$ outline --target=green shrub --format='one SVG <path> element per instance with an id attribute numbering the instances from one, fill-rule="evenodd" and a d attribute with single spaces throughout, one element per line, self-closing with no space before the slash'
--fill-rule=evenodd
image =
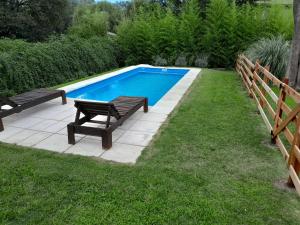
<path id="1" fill-rule="evenodd" d="M 75 35 L 82 38 L 90 38 L 94 36 L 105 36 L 107 33 L 109 24 L 108 19 L 108 13 L 104 12 L 94 11 L 92 11 L 92 9 L 88 7 L 78 7 L 75 14 L 72 27 L 69 29 L 69 33 L 73 35 Z"/>
<path id="2" fill-rule="evenodd" d="M 293 39 L 292 38 L 293 32 L 293 14 L 292 10 L 282 5 L 277 5 L 275 4 L 265 10 L 264 18 L 263 18 L 265 23 L 264 26 L 264 31 L 267 37 L 268 36 L 276 36 L 280 35 L 289 40 Z"/>
<path id="3" fill-rule="evenodd" d="M 277 36 L 279 37 L 264 38 L 255 43 L 249 47 L 249 48 L 245 53 L 245 55 L 251 59 L 254 63 L 258 59 L 262 65 L 265 66 L 267 65 L 270 66 L 270 70 L 273 74 L 279 78 L 282 78 L 285 74 L 287 69 L 288 61 L 290 53 L 290 44 L 281 36 Z"/>
<path id="4" fill-rule="evenodd" d="M 273 35 L 281 35 L 287 40 L 291 39 L 293 31 L 292 9 L 281 6 L 274 5 L 268 6 L 255 6 L 247 4 L 241 6 L 237 6 L 233 3 L 228 3 L 235 1 L 221 0 L 211 0 L 206 9 L 199 9 L 199 1 L 193 0 L 189 0 L 184 2 L 181 12 L 174 14 L 172 10 L 168 8 L 163 8 L 154 4 L 149 7 L 146 3 L 139 7 L 133 17 L 121 23 L 117 30 L 119 46 L 123 53 L 123 58 L 126 64 L 149 63 L 154 63 L 158 55 L 167 61 L 167 65 L 174 65 L 178 57 L 185 54 L 187 64 L 191 66 L 197 64 L 206 65 L 207 62 L 209 67 L 232 67 L 234 63 L 238 53 L 242 52 L 248 48 L 251 44 L 262 38 L 269 37 Z M 204 55 L 203 64 L 198 58 L 199 55 Z"/>
<path id="5" fill-rule="evenodd" d="M 212 0 L 208 6 L 207 11 L 206 33 L 204 37 L 205 44 L 206 50 L 209 54 L 209 65 L 213 67 L 230 67 L 235 58 L 234 51 L 235 39 L 236 17 L 236 13 L 234 5 L 228 5 L 227 1 L 221 0 Z"/>
<path id="6" fill-rule="evenodd" d="M 70 24 L 72 16 L 72 5 L 70 0 L 2 0 L 0 2 L 0 37 L 4 37 L 24 39 L 32 41 L 38 41 L 45 40 L 51 35 L 56 34 L 60 34 L 65 32 Z"/>
<path id="7" fill-rule="evenodd" d="M 175 64 L 174 63 L 176 59 L 178 52 L 178 34 L 177 25 L 179 21 L 177 19 L 174 15 L 170 10 L 168 10 L 164 17 L 158 20 L 157 22 L 157 26 L 154 35 L 154 39 L 155 51 L 156 55 L 160 55 L 164 58 L 168 59 L 169 65 Z"/>
<path id="8" fill-rule="evenodd" d="M 31 44 L 24 42 L 24 46 L 22 51 L 14 50 L 0 53 L 0 60 L 1 88 L 2 92 L 10 93 L 20 93 L 34 88 L 45 87 L 50 87 L 65 82 L 80 78 L 89 75 L 107 70 L 117 66 L 116 58 L 117 58 L 114 41 L 106 38 L 81 39 L 76 37 L 64 37 L 56 39 L 52 39 L 48 42 Z M 0 41 L 0 46 L 4 44 Z"/>
<path id="9" fill-rule="evenodd" d="M 183 8 L 182 14 L 179 17 L 179 27 L 178 42 L 180 51 L 183 52 L 189 56 L 194 56 L 204 49 L 203 48 L 201 40 L 204 33 L 204 25 L 203 20 L 200 16 L 200 13 L 198 1 L 194 0 L 192 0 L 188 2 L 187 3 Z"/>
<path id="10" fill-rule="evenodd" d="M 0 53 L 5 52 L 7 53 L 13 51 L 22 51 L 30 45 L 31 44 L 23 40 L 19 39 L 15 39 L 3 38 L 5 39 L 0 39 Z"/>
<path id="11" fill-rule="evenodd" d="M 120 5 L 111 3 L 107 1 L 98 1 L 97 4 L 92 4 L 90 7 L 94 8 L 95 11 L 102 12 L 106 12 L 108 15 L 109 31 L 114 32 L 115 32 L 116 27 L 124 17 L 124 11 Z"/>
<path id="12" fill-rule="evenodd" d="M 118 37 L 117 35 L 118 42 L 122 50 L 124 56 L 124 60 L 127 65 L 143 63 L 152 63 L 153 47 L 153 31 L 149 23 L 146 22 L 144 18 L 140 17 L 133 21 L 126 20 L 122 22 L 122 23 L 118 28 Z"/>
<path id="13" fill-rule="evenodd" d="M 236 34 L 235 51 L 243 51 L 249 47 L 249 45 L 253 43 L 259 35 L 260 25 L 260 12 L 257 7 L 257 9 L 255 9 L 248 4 L 241 6 L 237 11 L 237 20 L 238 24 L 236 30 Z"/>

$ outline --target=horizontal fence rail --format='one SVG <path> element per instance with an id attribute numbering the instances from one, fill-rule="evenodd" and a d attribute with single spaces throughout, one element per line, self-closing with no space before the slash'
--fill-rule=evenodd
<path id="1" fill-rule="evenodd" d="M 269 72 L 269 66 L 264 67 L 259 64 L 259 62 L 253 63 L 243 55 L 239 55 L 236 64 L 236 70 L 241 77 L 249 96 L 254 99 L 255 102 L 266 126 L 270 133 L 272 142 L 277 145 L 287 164 L 289 175 L 287 184 L 294 187 L 300 196 L 300 179 L 299 181 L 300 166 L 300 93 L 289 86 L 287 80 L 283 82 Z"/>

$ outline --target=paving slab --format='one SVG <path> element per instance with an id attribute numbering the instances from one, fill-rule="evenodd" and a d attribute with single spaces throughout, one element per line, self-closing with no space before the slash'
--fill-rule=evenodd
<path id="1" fill-rule="evenodd" d="M 0 141 L 6 142 L 6 140 L 12 136 L 13 136 L 20 132 L 24 130 L 25 129 L 14 127 L 6 127 L 5 130 L 6 131 L 0 132 Z"/>
<path id="2" fill-rule="evenodd" d="M 101 156 L 102 159 L 108 160 L 121 163 L 135 163 L 138 158 L 141 154 L 144 148 L 145 147 L 139 146 L 134 146 L 125 144 L 115 143 L 111 149 L 104 152 Z"/>
<path id="3" fill-rule="evenodd" d="M 32 116 L 26 116 L 28 117 L 23 117 L 14 121 L 8 125 L 12 127 L 23 128 L 29 128 L 37 124 L 42 122 L 43 120 L 43 119 L 31 117 Z"/>
<path id="4" fill-rule="evenodd" d="M 139 120 L 141 121 L 137 121 L 129 130 L 134 131 L 140 131 L 150 133 L 156 133 L 159 128 L 161 125 L 161 123 L 157 122 L 147 121 Z"/>
<path id="5" fill-rule="evenodd" d="M 6 139 L 5 138 L 5 142 L 14 144 L 18 144 L 22 142 L 24 140 L 36 134 L 39 131 L 27 130 L 29 129 L 25 129 L 11 136 Z"/>
<path id="6" fill-rule="evenodd" d="M 47 138 L 52 135 L 51 133 L 43 132 L 40 131 L 36 133 L 23 140 L 16 144 L 23 146 L 27 146 L 30 147 L 36 145 Z"/>
<path id="7" fill-rule="evenodd" d="M 56 123 L 44 129 L 45 132 L 56 133 L 63 129 L 67 126 L 68 123 L 63 121 L 57 121 Z"/>
<path id="8" fill-rule="evenodd" d="M 130 129 L 134 124 L 137 120 L 129 120 L 129 119 L 125 121 L 119 128 L 119 129 L 126 130 Z"/>
<path id="9" fill-rule="evenodd" d="M 29 129 L 39 131 L 46 131 L 44 130 L 51 126 L 55 125 L 58 121 L 57 120 L 47 119 L 48 120 L 44 120 L 39 123 L 36 124 L 30 127 L 29 128 Z"/>
<path id="10" fill-rule="evenodd" d="M 132 145 L 143 146 L 147 146 L 150 142 L 153 136 L 153 133 L 150 133 L 138 131 L 127 131 L 115 142 L 120 143 Z"/>
<path id="11" fill-rule="evenodd" d="M 161 106 L 157 106 L 151 107 L 153 108 L 149 111 L 155 113 L 159 113 L 163 114 L 168 115 L 172 112 L 175 107 L 176 106 L 167 106 L 159 105 Z"/>
<path id="12" fill-rule="evenodd" d="M 36 148 L 43 149 L 44 149 L 61 153 L 67 150 L 67 149 L 72 146 L 68 144 L 68 140 L 66 135 L 56 134 L 54 134 L 45 139 L 33 146 Z"/>
<path id="13" fill-rule="evenodd" d="M 162 123 L 166 120 L 168 116 L 165 114 L 152 112 L 148 112 L 148 113 L 144 115 L 139 119 L 143 121 L 148 121 Z"/>
<path id="14" fill-rule="evenodd" d="M 101 140 L 99 140 L 91 139 L 86 137 L 82 139 L 77 143 L 66 150 L 65 153 L 69 153 L 78 155 L 87 156 L 92 156 L 97 157 L 104 153 L 106 151 L 102 149 L 102 144 Z"/>

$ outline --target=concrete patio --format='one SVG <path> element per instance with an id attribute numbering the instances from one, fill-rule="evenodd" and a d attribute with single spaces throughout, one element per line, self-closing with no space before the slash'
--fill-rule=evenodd
<path id="1" fill-rule="evenodd" d="M 113 147 L 108 150 L 103 150 L 101 146 L 101 138 L 81 135 L 76 135 L 76 145 L 68 145 L 67 132 L 66 127 L 68 123 L 74 121 L 76 110 L 72 99 L 68 99 L 68 104 L 61 106 L 61 99 L 56 99 L 22 112 L 3 119 L 5 130 L 0 133 L 0 141 L 17 145 L 52 151 L 61 153 L 83 155 L 83 156 L 98 157 L 107 160 L 122 163 L 135 163 L 143 150 L 151 141 L 153 137 L 179 102 L 199 73 L 200 69 L 191 69 L 189 73 L 185 76 L 154 106 L 149 108 L 149 112 L 138 111 L 128 120 L 123 125 L 113 132 Z"/>

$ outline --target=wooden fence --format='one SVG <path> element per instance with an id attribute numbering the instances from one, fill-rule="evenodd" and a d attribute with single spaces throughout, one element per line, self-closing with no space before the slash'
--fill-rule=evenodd
<path id="1" fill-rule="evenodd" d="M 300 166 L 300 93 L 289 86 L 287 80 L 283 82 L 276 78 L 273 74 L 269 72 L 269 68 L 261 66 L 258 61 L 254 64 L 243 55 L 239 55 L 236 64 L 236 70 L 240 75 L 250 97 L 253 98 L 264 121 L 271 135 L 271 139 L 279 148 L 287 164 L 289 174 L 288 185 L 295 187 L 300 196 L 300 179 L 299 181 Z"/>

